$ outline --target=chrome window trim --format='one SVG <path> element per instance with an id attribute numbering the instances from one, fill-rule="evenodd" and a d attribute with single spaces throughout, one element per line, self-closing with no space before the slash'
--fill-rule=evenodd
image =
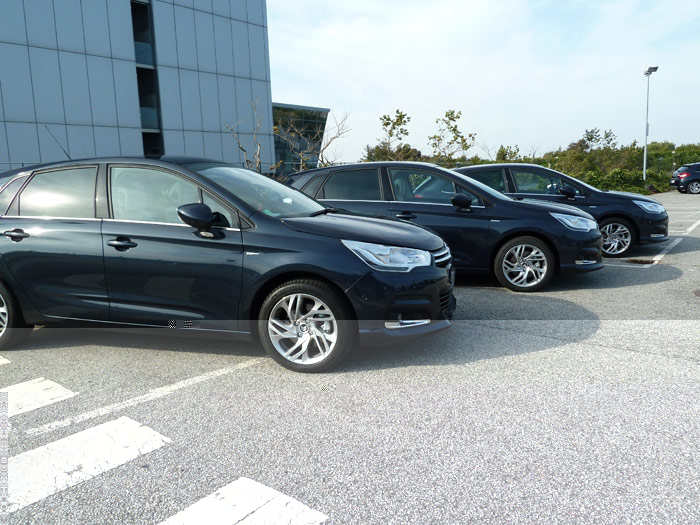
<path id="1" fill-rule="evenodd" d="M 115 222 L 135 224 L 143 224 L 165 226 L 169 226 L 182 227 L 194 229 L 193 227 L 183 223 L 182 224 L 172 223 L 158 222 L 144 221 L 130 220 L 110 219 L 106 218 L 101 220 L 108 222 Z M 225 228 L 213 226 L 212 228 L 216 228 L 221 230 L 230 231 L 243 231 L 239 228 Z"/>
<path id="2" fill-rule="evenodd" d="M 414 201 L 391 201 L 393 202 L 403 204 L 413 204 L 426 205 L 445 206 L 454 208 L 455 206 L 453 204 L 441 203 L 434 203 Z M 472 205 L 469 209 L 485 209 L 487 206 L 479 205 Z"/>
<path id="3" fill-rule="evenodd" d="M 63 217 L 57 216 L 38 216 L 16 215 L 2 215 L 1 218 L 23 219 L 40 220 L 58 220 L 81 221 L 100 221 L 104 219 L 98 218 Z"/>

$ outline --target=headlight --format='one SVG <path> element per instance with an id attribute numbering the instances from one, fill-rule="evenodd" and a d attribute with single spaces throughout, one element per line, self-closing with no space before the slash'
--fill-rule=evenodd
<path id="1" fill-rule="evenodd" d="M 347 240 L 341 240 L 342 243 L 370 267 L 381 271 L 404 272 L 408 272 L 416 267 L 427 266 L 431 265 L 431 254 L 427 251 L 403 247 L 390 246 Z"/>
<path id="2" fill-rule="evenodd" d="M 562 214 L 550 212 L 550 215 L 570 229 L 580 231 L 589 231 L 598 228 L 596 221 L 584 217 L 566 214 Z"/>
<path id="3" fill-rule="evenodd" d="M 649 213 L 653 213 L 657 214 L 662 213 L 666 211 L 664 207 L 660 204 L 653 202 L 645 201 L 641 201 L 633 200 L 634 203 L 645 211 Z"/>

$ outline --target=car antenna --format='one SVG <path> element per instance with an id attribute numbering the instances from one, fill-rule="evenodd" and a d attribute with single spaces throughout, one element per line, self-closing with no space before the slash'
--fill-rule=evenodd
<path id="1" fill-rule="evenodd" d="M 53 139 L 64 153 L 69 160 L 73 160 L 72 159 L 68 153 L 63 147 L 61 144 L 51 131 L 45 123 L 44 126 Z"/>

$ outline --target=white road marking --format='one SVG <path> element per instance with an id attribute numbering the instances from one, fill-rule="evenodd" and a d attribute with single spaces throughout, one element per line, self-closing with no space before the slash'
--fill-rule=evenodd
<path id="1" fill-rule="evenodd" d="M 9 512 L 14 512 L 47 497 L 84 482 L 163 446 L 172 440 L 127 417 L 121 417 L 115 420 L 96 426 L 10 458 L 8 463 L 9 485 Z"/>
<path id="2" fill-rule="evenodd" d="M 0 365 L 10 364 L 10 361 L 6 359 L 1 356 L 0 357 Z"/>
<path id="3" fill-rule="evenodd" d="M 700 220 L 698 220 L 681 235 L 688 235 L 699 226 L 700 226 Z"/>
<path id="4" fill-rule="evenodd" d="M 254 358 L 230 367 L 220 369 L 186 379 L 172 384 L 157 388 L 139 396 L 76 415 L 65 419 L 56 421 L 26 430 L 26 434 L 35 435 L 47 433 L 55 430 L 110 414 L 144 403 L 164 397 L 184 388 L 209 380 L 226 375 L 261 362 L 261 358 Z"/>
<path id="5" fill-rule="evenodd" d="M 215 523 L 219 525 L 261 525 L 265 524 L 312 525 L 319 524 L 329 519 L 325 515 L 277 491 L 248 478 L 240 478 L 199 501 L 163 522 L 159 525 L 196 525 L 204 523 Z"/>
<path id="6" fill-rule="evenodd" d="M 677 238 L 668 245 L 658 254 L 653 258 L 654 264 L 658 264 L 666 254 L 667 254 L 680 243 L 684 239 L 680 238 Z"/>
<path id="7" fill-rule="evenodd" d="M 36 379 L 17 384 L 1 389 L 0 392 L 7 392 L 9 400 L 8 407 L 9 417 L 31 411 L 75 396 L 77 393 L 73 392 L 50 380 L 41 377 Z"/>

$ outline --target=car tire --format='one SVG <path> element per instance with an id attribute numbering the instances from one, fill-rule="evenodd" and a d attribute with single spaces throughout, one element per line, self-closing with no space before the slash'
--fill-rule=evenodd
<path id="1" fill-rule="evenodd" d="M 599 224 L 599 229 L 603 235 L 603 256 L 608 257 L 617 258 L 626 256 L 631 248 L 634 244 L 634 231 L 630 222 L 625 219 L 617 217 L 603 219 Z"/>
<path id="2" fill-rule="evenodd" d="M 14 296 L 7 286 L 0 280 L 0 349 L 9 349 L 19 344 L 29 336 L 32 330 L 33 326 L 27 325 L 25 322 L 18 304 Z"/>
<path id="3" fill-rule="evenodd" d="M 355 346 L 357 338 L 357 330 L 351 306 L 340 292 L 325 282 L 316 280 L 302 279 L 285 282 L 273 290 L 264 301 L 261 308 L 257 327 L 261 342 L 267 353 L 279 364 L 291 370 L 302 372 L 319 372 L 331 369 L 339 364 Z M 311 310 L 316 312 L 310 315 Z"/>
<path id="4" fill-rule="evenodd" d="M 516 292 L 535 292 L 546 286 L 554 274 L 556 262 L 553 252 L 546 243 L 538 238 L 529 236 L 524 236 L 509 240 L 499 249 L 495 257 L 493 269 L 498 281 L 505 287 Z"/>
<path id="5" fill-rule="evenodd" d="M 687 192 L 693 194 L 700 194 L 700 181 L 691 181 L 687 186 Z"/>

